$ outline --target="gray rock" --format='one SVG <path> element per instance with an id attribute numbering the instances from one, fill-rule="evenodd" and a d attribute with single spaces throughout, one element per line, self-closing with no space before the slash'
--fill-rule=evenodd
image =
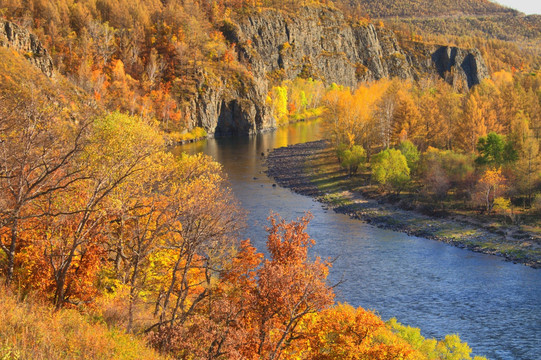
<path id="1" fill-rule="evenodd" d="M 265 103 L 270 79 L 293 79 L 299 76 L 323 80 L 326 84 L 335 83 L 355 88 L 362 81 L 376 80 L 387 77 L 396 77 L 404 79 L 418 79 L 427 75 L 439 76 L 454 85 L 461 81 L 471 87 L 488 76 L 488 70 L 479 51 L 415 43 L 413 49 L 406 51 L 401 48 L 395 35 L 391 30 L 376 27 L 372 24 L 350 24 L 340 11 L 320 6 L 302 8 L 294 15 L 271 9 L 249 15 L 236 23 L 226 22 L 221 30 L 229 41 L 236 44 L 240 61 L 252 72 L 253 78 L 240 78 L 240 84 L 233 84 L 224 79 L 211 86 L 199 86 L 199 94 L 192 102 L 193 113 L 191 125 L 204 127 L 211 136 L 234 133 L 252 133 L 276 127 L 271 111 Z"/>
<path id="2" fill-rule="evenodd" d="M 191 101 L 191 112 L 190 127 L 203 127 L 210 136 L 217 136 L 228 135 L 238 133 L 251 134 L 276 127 L 276 125 L 270 109 L 265 103 L 267 91 L 267 84 L 265 80 L 243 76 L 234 79 L 228 78 L 214 78 L 201 71 L 198 75 L 198 93 Z"/>
<path id="3" fill-rule="evenodd" d="M 52 59 L 48 52 L 35 35 L 30 33 L 29 31 L 13 23 L 6 21 L 0 19 L 0 46 L 9 47 L 21 52 L 33 65 L 40 69 L 43 73 L 49 77 L 52 77 L 54 68 Z"/>
<path id="4" fill-rule="evenodd" d="M 437 74 L 451 83 L 464 79 L 470 87 L 489 75 L 486 66 L 478 50 L 472 50 L 417 44 L 414 50 L 407 52 L 401 48 L 394 33 L 390 30 L 383 28 L 377 28 L 372 24 L 352 24 L 346 20 L 340 11 L 323 7 L 303 7 L 294 17 L 277 10 L 268 10 L 250 15 L 237 24 L 230 25 L 225 34 L 230 41 L 235 42 L 240 50 L 240 61 L 247 63 L 257 77 L 264 78 L 269 74 L 275 73 L 286 79 L 293 79 L 299 76 L 309 76 L 323 80 L 328 84 L 333 83 L 354 87 L 361 81 L 393 77 L 405 79 L 417 79 L 423 74 Z"/>
<path id="5" fill-rule="evenodd" d="M 413 49 L 408 52 L 408 58 L 419 77 L 422 73 L 432 73 L 436 74 L 447 81 L 450 85 L 456 85 L 460 82 L 464 82 L 469 88 L 480 83 L 484 79 L 489 77 L 488 69 L 479 49 L 464 49 L 455 47 L 432 45 L 421 43 L 413 43 Z"/>
<path id="6" fill-rule="evenodd" d="M 334 83 L 355 88 L 359 82 L 391 77 L 406 79 L 418 79 L 428 74 L 442 77 L 451 84 L 466 83 L 470 88 L 488 76 L 488 69 L 478 49 L 467 50 L 454 47 L 439 46 L 414 43 L 409 51 L 402 49 L 392 31 L 369 24 L 350 24 L 340 11 L 328 8 L 307 6 L 302 8 L 293 16 L 277 10 L 267 10 L 249 15 L 237 23 L 225 23 L 221 30 L 229 41 L 236 44 L 240 61 L 250 70 L 252 74 L 207 74 L 201 69 L 195 77 L 197 91 L 188 97 L 189 128 L 203 127 L 210 136 L 238 133 L 254 133 L 277 127 L 271 111 L 265 100 L 269 89 L 269 79 L 293 79 L 299 76 L 320 79 L 328 84 Z M 53 62 L 48 52 L 33 34 L 27 30 L 7 21 L 0 20 L 0 46 L 11 47 L 22 53 L 37 67 L 50 78 L 53 74 Z"/>

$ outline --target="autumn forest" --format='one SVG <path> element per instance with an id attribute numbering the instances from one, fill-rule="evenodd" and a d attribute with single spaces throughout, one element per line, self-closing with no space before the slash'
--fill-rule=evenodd
<path id="1" fill-rule="evenodd" d="M 541 21 L 487 1 L 464 1 L 451 10 L 457 15 L 447 22 L 436 16 L 446 5 L 439 0 L 433 8 L 407 6 L 409 2 L 249 0 L 81 0 L 0 0 L 0 359 L 391 359 L 482 360 L 456 333 L 439 338 L 424 337 L 421 329 L 380 317 L 376 310 L 346 304 L 338 294 L 342 283 L 329 280 L 335 259 L 314 253 L 315 240 L 310 234 L 311 212 L 289 220 L 272 211 L 264 221 L 266 239 L 246 239 L 247 213 L 233 190 L 225 167 L 209 155 L 174 152 L 172 147 L 232 133 L 253 134 L 304 121 L 320 123 L 333 170 L 341 180 L 340 191 L 359 191 L 369 197 L 422 213 L 470 217 L 501 230 L 511 228 L 532 240 L 516 252 L 531 267 L 539 267 L 541 226 L 541 78 L 539 46 Z M 337 18 L 356 32 L 382 38 L 365 62 L 352 63 L 340 50 L 325 50 L 316 58 L 328 68 L 318 67 L 300 41 L 283 42 L 276 50 L 280 67 L 269 71 L 259 59 L 274 58 L 260 49 L 269 42 L 262 32 L 247 40 L 239 29 L 262 18 L 292 21 L 299 12 L 318 15 L 320 24 Z M 441 45 L 452 54 L 469 49 L 463 66 L 419 65 L 413 63 Z M 326 68 L 342 75 L 333 60 L 350 64 L 355 87 L 332 80 Z M 476 29 L 464 35 L 454 29 L 467 21 L 462 15 L 475 18 L 466 25 Z M 514 25 L 518 30 L 508 37 L 500 36 Z"/>

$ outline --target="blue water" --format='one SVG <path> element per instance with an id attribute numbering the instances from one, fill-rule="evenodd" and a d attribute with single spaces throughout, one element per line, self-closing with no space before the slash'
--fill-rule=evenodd
<path id="1" fill-rule="evenodd" d="M 260 251 L 264 251 L 266 238 L 264 227 L 271 210 L 288 219 L 294 219 L 309 211 L 315 216 L 309 227 L 309 233 L 317 242 L 311 252 L 315 256 L 336 258 L 329 278 L 331 282 L 345 281 L 337 289 L 337 300 L 377 311 L 384 319 L 396 317 L 400 323 L 421 328 L 423 336 L 441 338 L 447 334 L 456 333 L 473 348 L 473 354 L 486 356 L 492 359 L 515 359 L 534 360 L 541 359 L 541 271 L 508 262 L 498 257 L 475 253 L 435 241 L 409 236 L 402 233 L 379 229 L 344 215 L 324 210 L 321 205 L 310 198 L 273 185 L 273 181 L 263 173 L 265 169 L 261 155 L 272 148 L 319 139 L 319 123 L 295 124 L 271 133 L 248 137 L 216 139 L 185 146 L 179 150 L 193 152 L 200 151 L 211 155 L 223 165 L 235 194 L 249 213 L 245 236 L 250 238 Z"/>

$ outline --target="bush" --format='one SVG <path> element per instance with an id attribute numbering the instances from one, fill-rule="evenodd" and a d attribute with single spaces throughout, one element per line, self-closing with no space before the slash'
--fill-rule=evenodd
<path id="1" fill-rule="evenodd" d="M 479 138 L 477 148 L 479 155 L 476 160 L 477 164 L 484 165 L 499 166 L 516 161 L 518 157 L 517 153 L 512 143 L 507 141 L 504 136 L 493 132 L 484 137 Z"/>
<path id="2" fill-rule="evenodd" d="M 386 149 L 374 156 L 372 160 L 372 178 L 381 185 L 389 188 L 393 190 L 399 194 L 410 181 L 410 170 L 407 163 L 406 157 L 397 149 Z"/>
<path id="3" fill-rule="evenodd" d="M 429 148 L 426 153 L 423 154 L 419 171 L 421 175 L 420 179 L 426 189 L 442 197 L 446 195 L 448 190 L 453 187 L 460 188 L 468 188 L 468 182 L 472 182 L 475 168 L 473 159 L 471 155 L 460 154 L 449 150 L 445 151 L 433 148 Z"/>
<path id="4" fill-rule="evenodd" d="M 181 134 L 175 133 L 171 134 L 171 139 L 175 142 L 189 142 L 203 139 L 207 137 L 208 135 L 205 129 L 200 127 L 197 127 L 188 132 Z"/>
<path id="5" fill-rule="evenodd" d="M 348 149 L 343 151 L 341 155 L 341 166 L 348 170 L 349 175 L 356 174 L 360 165 L 366 161 L 366 154 L 364 148 L 361 146 L 355 145 Z"/>
<path id="6" fill-rule="evenodd" d="M 536 212 L 541 213 L 541 194 L 537 194 L 532 202 L 532 207 Z"/>
<path id="7" fill-rule="evenodd" d="M 404 140 L 399 144 L 398 149 L 406 158 L 409 169 L 410 168 L 411 172 L 415 172 L 417 168 L 420 157 L 420 154 L 417 147 L 409 140 Z"/>
<path id="8" fill-rule="evenodd" d="M 338 161 L 341 164 L 344 157 L 344 154 L 347 149 L 348 151 L 348 146 L 345 144 L 344 143 L 340 143 L 337 147 L 336 149 L 336 153 Z"/>

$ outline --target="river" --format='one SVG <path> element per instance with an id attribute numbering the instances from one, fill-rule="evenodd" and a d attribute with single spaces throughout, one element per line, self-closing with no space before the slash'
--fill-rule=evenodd
<path id="1" fill-rule="evenodd" d="M 272 210 L 289 220 L 303 215 L 305 211 L 310 211 L 314 217 L 307 231 L 317 242 L 312 251 L 312 256 L 336 258 L 329 278 L 331 282 L 344 281 L 337 289 L 337 300 L 376 311 L 384 319 L 395 317 L 403 324 L 421 328 L 423 336 L 441 338 L 447 334 L 456 333 L 473 348 L 473 354 L 486 356 L 491 359 L 517 359 L 532 360 L 541 359 L 541 271 L 505 261 L 499 257 L 476 253 L 431 240 L 409 236 L 402 233 L 379 229 L 344 215 L 325 210 L 319 203 L 310 198 L 273 185 L 273 181 L 264 174 L 264 160 L 261 155 L 275 148 L 320 139 L 320 126 L 318 122 L 292 124 L 276 131 L 252 136 L 212 139 L 179 147 L 176 151 L 203 152 L 212 156 L 223 165 L 235 194 L 249 214 L 245 237 L 250 238 L 261 252 L 265 249 L 267 218 Z"/>

